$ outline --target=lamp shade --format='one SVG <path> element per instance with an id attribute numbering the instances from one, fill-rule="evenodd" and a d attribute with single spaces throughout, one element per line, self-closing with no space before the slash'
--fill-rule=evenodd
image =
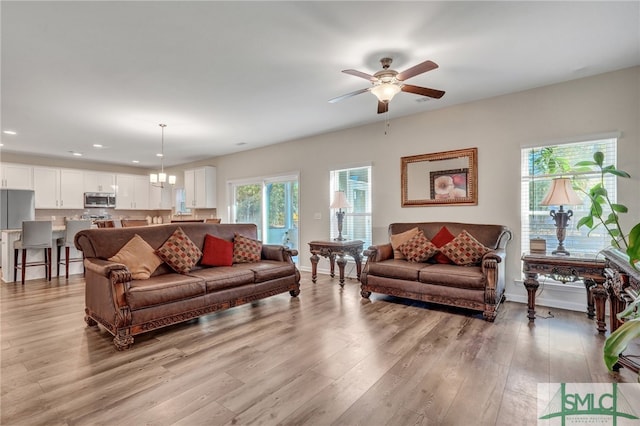
<path id="1" fill-rule="evenodd" d="M 384 102 L 389 102 L 395 95 L 401 91 L 401 89 L 399 85 L 391 83 L 382 83 L 375 86 L 370 91 L 377 97 L 379 101 Z"/>
<path id="2" fill-rule="evenodd" d="M 578 205 L 582 204 L 582 201 L 572 188 L 572 184 L 570 178 L 557 178 L 552 180 L 549 190 L 543 199 L 540 204 L 544 206 L 556 205 L 560 206 L 565 205 Z"/>
<path id="3" fill-rule="evenodd" d="M 334 194 L 333 201 L 330 206 L 330 208 L 339 209 L 343 209 L 350 208 L 352 207 L 348 201 L 346 197 L 346 195 L 344 191 L 335 191 Z"/>

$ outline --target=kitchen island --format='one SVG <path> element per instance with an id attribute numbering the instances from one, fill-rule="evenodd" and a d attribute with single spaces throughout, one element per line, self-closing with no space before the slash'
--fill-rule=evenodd
<path id="1" fill-rule="evenodd" d="M 6 283 L 14 283 L 14 242 L 20 239 L 22 230 L 20 229 L 7 229 L 2 231 L 2 236 L 1 255 L 2 281 Z M 65 236 L 65 225 L 53 226 L 52 257 L 52 277 L 56 277 L 56 265 L 58 261 L 56 246 L 56 240 Z M 25 280 L 40 279 L 45 278 L 45 266 L 33 267 L 26 268 L 26 276 Z M 27 250 L 27 262 L 40 261 L 44 261 L 44 254 L 42 250 L 32 250 Z M 81 262 L 71 262 L 70 266 L 69 275 L 83 273 L 83 266 Z M 70 253 L 71 258 L 77 257 L 82 254 L 72 246 Z M 60 269 L 60 273 L 64 278 L 64 264 Z"/>

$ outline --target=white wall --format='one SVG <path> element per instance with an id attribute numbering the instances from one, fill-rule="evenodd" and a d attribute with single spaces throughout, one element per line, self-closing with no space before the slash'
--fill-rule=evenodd
<path id="1" fill-rule="evenodd" d="M 514 239 L 508 247 L 507 277 L 509 294 L 524 297 L 524 288 L 512 283 L 521 277 L 519 225 L 520 221 L 520 147 L 548 143 L 619 130 L 618 167 L 629 172 L 633 179 L 619 181 L 619 201 L 629 207 L 630 211 L 623 223 L 629 230 L 629 224 L 640 222 L 640 187 L 638 177 L 640 173 L 640 66 L 628 69 L 479 101 L 393 120 L 386 136 L 384 122 L 317 136 L 217 158 L 202 162 L 216 165 L 218 174 L 218 206 L 224 206 L 228 203 L 226 182 L 230 180 L 300 170 L 300 265 L 304 270 L 310 266 L 307 242 L 328 237 L 329 230 L 329 170 L 366 162 L 373 163 L 373 242 L 387 242 L 387 226 L 390 222 L 447 220 L 451 221 L 505 224 L 514 231 Z M 479 200 L 477 206 L 419 207 L 402 208 L 400 196 L 400 157 L 470 147 L 478 147 L 478 185 Z M 218 214 L 226 220 L 227 210 L 220 208 Z M 322 213 L 322 220 L 313 220 L 315 212 Z"/>

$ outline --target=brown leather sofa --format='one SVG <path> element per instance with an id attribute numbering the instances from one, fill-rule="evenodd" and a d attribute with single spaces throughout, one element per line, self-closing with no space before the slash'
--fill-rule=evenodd
<path id="1" fill-rule="evenodd" d="M 391 243 L 371 246 L 364 253 L 367 258 L 367 262 L 361 275 L 361 296 L 368 299 L 372 292 L 481 311 L 486 320 L 491 321 L 495 319 L 497 309 L 504 296 L 505 283 L 504 274 L 505 247 L 512 237 L 510 230 L 505 226 L 446 222 L 427 222 L 423 223 L 395 223 L 390 225 L 388 231 L 390 237 L 417 227 L 423 231 L 425 236 L 431 241 L 444 225 L 455 237 L 464 229 L 483 245 L 491 250 L 483 256 L 478 265 L 462 266 L 429 262 L 422 263 L 410 262 L 405 259 L 395 259 Z"/>
<path id="2" fill-rule="evenodd" d="M 294 297 L 300 293 L 300 274 L 291 258 L 298 252 L 279 245 L 262 245 L 261 262 L 253 263 L 235 263 L 231 266 L 209 267 L 197 266 L 186 274 L 175 273 L 166 263 L 159 266 L 148 280 L 132 280 L 130 272 L 125 265 L 109 261 L 136 233 L 157 250 L 179 226 L 197 246 L 202 250 L 206 233 L 231 242 L 236 234 L 257 240 L 257 227 L 253 224 L 224 224 L 182 223 L 128 228 L 92 229 L 79 232 L 75 238 L 75 246 L 82 251 L 85 258 L 85 320 L 90 327 L 101 323 L 114 337 L 113 342 L 118 350 L 128 349 L 133 343 L 133 336 L 218 311 L 288 291 Z"/>

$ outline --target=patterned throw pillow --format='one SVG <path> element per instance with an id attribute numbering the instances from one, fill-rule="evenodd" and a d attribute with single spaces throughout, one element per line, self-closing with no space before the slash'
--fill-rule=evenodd
<path id="1" fill-rule="evenodd" d="M 261 261 L 262 242 L 248 238 L 238 234 L 235 234 L 233 248 L 233 263 L 252 263 Z"/>
<path id="2" fill-rule="evenodd" d="M 436 247 L 441 248 L 446 244 L 452 241 L 455 237 L 448 229 L 446 226 L 443 226 L 435 236 L 431 240 L 432 243 L 436 245 Z M 433 258 L 436 263 L 445 264 L 450 264 L 453 262 L 447 257 L 443 253 L 439 252 Z"/>
<path id="3" fill-rule="evenodd" d="M 395 259 L 404 259 L 405 257 L 399 249 L 400 246 L 419 233 L 420 229 L 416 227 L 399 234 L 394 234 L 390 236 L 390 240 L 393 250 Z"/>
<path id="4" fill-rule="evenodd" d="M 189 238 L 179 226 L 173 233 L 156 252 L 160 258 L 164 260 L 172 269 L 179 273 L 186 274 L 195 266 L 202 255 L 201 251 Z"/>
<path id="5" fill-rule="evenodd" d="M 420 232 L 403 244 L 399 246 L 399 249 L 409 262 L 425 262 L 435 254 L 439 249 L 430 241 L 425 236 L 421 229 Z"/>
<path id="6" fill-rule="evenodd" d="M 141 237 L 136 233 L 115 255 L 107 260 L 123 264 L 129 269 L 132 279 L 137 280 L 142 280 L 149 279 L 154 270 L 163 263 L 162 259 L 156 255 L 154 249 Z"/>
<path id="7" fill-rule="evenodd" d="M 451 241 L 440 248 L 440 251 L 450 259 L 457 265 L 470 265 L 477 264 L 482 259 L 483 255 L 492 250 L 490 250 L 479 242 L 464 229 L 460 234 Z"/>

